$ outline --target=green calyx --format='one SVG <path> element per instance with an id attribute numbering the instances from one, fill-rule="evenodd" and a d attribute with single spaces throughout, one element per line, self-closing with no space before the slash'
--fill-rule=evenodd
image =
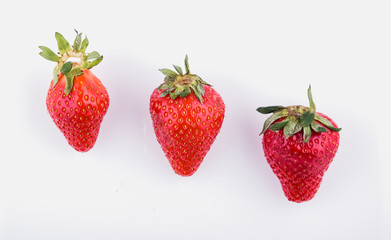
<path id="1" fill-rule="evenodd" d="M 189 95 L 193 91 L 198 100 L 202 103 L 203 101 L 202 99 L 205 93 L 204 85 L 211 86 L 200 78 L 199 76 L 190 73 L 188 61 L 188 57 L 186 54 L 185 61 L 185 68 L 186 72 L 183 74 L 182 68 L 176 65 L 173 65 L 176 71 L 176 72 L 169 69 L 158 69 L 166 76 L 163 83 L 156 89 L 161 90 L 165 90 L 158 96 L 163 97 L 169 94 L 172 100 L 176 99 L 179 95 L 179 97 L 185 97 Z"/>
<path id="2" fill-rule="evenodd" d="M 65 94 L 68 95 L 72 89 L 73 85 L 73 80 L 75 76 L 79 76 L 83 74 L 82 70 L 91 68 L 97 65 L 102 61 L 103 57 L 98 52 L 94 51 L 90 53 L 86 53 L 86 49 L 89 43 L 89 42 L 86 36 L 82 41 L 82 34 L 75 30 L 76 36 L 72 47 L 69 43 L 60 33 L 56 32 L 55 37 L 57 41 L 58 49 L 58 54 L 55 53 L 50 49 L 44 46 L 38 46 L 42 50 L 39 54 L 46 59 L 53 62 L 58 62 L 53 72 L 53 89 L 58 82 L 58 75 L 60 72 L 65 75 L 66 81 L 66 85 L 64 91 Z M 76 62 L 68 61 L 69 58 L 76 58 L 80 59 L 80 62 Z"/>
<path id="3" fill-rule="evenodd" d="M 316 113 L 316 108 L 312 98 L 311 87 L 309 85 L 308 92 L 308 96 L 310 104 L 310 107 L 300 106 L 301 105 L 287 107 L 279 106 L 260 107 L 256 110 L 263 114 L 274 113 L 265 121 L 261 135 L 268 129 L 276 132 L 283 129 L 285 137 L 288 138 L 299 132 L 303 129 L 303 142 L 308 142 L 312 134 L 312 131 L 319 132 L 327 132 L 327 128 L 333 131 L 339 132 L 342 128 L 335 128 L 331 122 L 327 119 L 323 117 Z M 284 118 L 283 120 L 275 123 L 275 121 L 282 118 Z M 318 122 L 322 123 L 324 125 L 322 127 Z"/>

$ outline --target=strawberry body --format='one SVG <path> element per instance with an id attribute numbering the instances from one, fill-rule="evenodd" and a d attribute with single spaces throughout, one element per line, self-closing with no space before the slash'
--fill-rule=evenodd
<path id="1" fill-rule="evenodd" d="M 106 89 L 101 82 L 89 69 L 99 64 L 103 58 L 98 52 L 94 51 L 88 54 L 86 53 L 86 49 L 89 44 L 87 37 L 82 40 L 82 34 L 76 31 L 76 37 L 72 46 L 69 43 L 60 33 L 55 32 L 58 48 L 57 54 L 50 49 L 44 46 L 38 47 L 42 50 L 39 54 L 47 60 L 58 63 L 53 72 L 53 80 L 51 81 L 46 100 L 47 109 L 51 117 L 56 125 L 64 135 L 70 145 L 76 150 L 81 152 L 85 152 L 91 149 L 94 145 L 97 139 L 99 133 L 100 125 L 109 107 L 109 96 Z M 76 62 L 68 61 L 69 58 L 78 58 L 81 62 Z"/>
<path id="2" fill-rule="evenodd" d="M 106 113 L 109 106 L 109 97 L 106 89 L 95 75 L 90 70 L 85 69 L 81 75 L 74 78 L 73 88 L 67 96 L 64 92 L 65 84 L 66 83 L 65 76 L 61 74 L 55 87 L 53 89 L 53 81 L 51 82 L 46 101 L 47 108 L 50 115 L 54 122 L 64 135 L 71 146 L 76 150 L 81 152 L 85 152 L 91 149 L 94 145 L 98 136 L 101 123 Z"/>
<path id="3" fill-rule="evenodd" d="M 165 75 L 165 82 L 153 91 L 150 100 L 150 112 L 156 137 L 161 146 L 173 169 L 178 175 L 185 176 L 191 176 L 196 172 L 217 136 L 221 128 L 223 122 L 225 111 L 225 106 L 222 98 L 210 85 L 205 82 L 198 76 L 190 73 L 186 55 L 185 61 L 186 73 L 184 74 L 179 66 L 173 65 L 178 73 L 176 73 L 168 69 L 159 70 Z"/>
<path id="4" fill-rule="evenodd" d="M 274 113 L 265 122 L 261 134 L 263 134 L 262 144 L 266 159 L 273 171 L 280 181 L 284 193 L 288 200 L 299 203 L 310 200 L 314 197 L 320 186 L 324 174 L 333 160 L 339 146 L 340 130 L 332 119 L 321 113 L 316 112 L 314 103 L 312 98 L 311 87 L 309 87 L 308 92 L 310 107 L 306 107 L 299 105 L 286 107 L 278 106 L 261 107 L 256 110 L 263 114 Z"/>
<path id="5" fill-rule="evenodd" d="M 163 90 L 159 90 L 155 89 L 151 96 L 150 103 L 150 111 L 156 136 L 165 154 L 176 173 L 183 176 L 190 176 L 197 170 L 214 141 L 219 132 L 223 122 L 225 110 L 225 106 L 223 101 L 219 94 L 212 88 L 205 85 L 205 94 L 202 105 L 194 94 L 190 94 L 186 97 L 173 100 L 169 96 L 159 97 Z"/>
<path id="6" fill-rule="evenodd" d="M 275 174 L 279 179 L 286 197 L 291 201 L 298 202 L 308 201 L 314 197 L 320 186 L 324 174 L 333 160 L 339 145 L 339 133 L 328 129 L 327 132 L 314 132 L 308 142 L 304 143 L 302 134 L 298 133 L 286 139 L 282 129 L 276 132 L 269 130 L 265 131 L 262 142 L 264 151 L 267 161 Z M 338 126 L 328 117 L 320 113 L 317 114 L 328 119 L 336 127 Z"/>

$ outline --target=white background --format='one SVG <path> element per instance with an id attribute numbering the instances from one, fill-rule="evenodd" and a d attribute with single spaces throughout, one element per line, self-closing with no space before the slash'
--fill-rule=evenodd
<path id="1" fill-rule="evenodd" d="M 389 148 L 390 122 L 391 6 L 389 1 L 344 1 L 166 1 L 4 1 L 0 10 L 1 42 L 0 149 L 0 240 L 147 239 L 391 239 L 391 168 Z M 266 117 L 254 111 L 258 106 L 308 104 L 306 91 L 310 83 L 318 111 L 330 116 L 342 127 L 340 147 L 315 198 L 308 202 L 299 204 L 288 201 L 264 157 L 259 133 Z M 172 64 L 182 65 L 185 54 L 189 55 L 190 69 L 214 86 L 224 99 L 226 106 L 226 117 L 220 133 L 200 168 L 192 177 L 184 178 L 174 174 L 155 137 L 149 113 L 149 95 L 164 79 L 158 68 L 170 68 Z M 70 147 L 47 113 L 45 99 L 55 64 L 38 56 L 40 44 L 56 49 L 54 34 L 57 30 L 71 41 L 75 38 L 74 28 L 87 35 L 90 41 L 89 51 L 98 50 L 105 58 L 93 71 L 102 81 L 110 94 L 111 104 L 104 121 L 95 147 L 87 153 L 78 153 Z"/>

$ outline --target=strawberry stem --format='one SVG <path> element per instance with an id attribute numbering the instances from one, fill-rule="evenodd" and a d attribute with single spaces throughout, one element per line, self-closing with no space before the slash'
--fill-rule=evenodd
<path id="1" fill-rule="evenodd" d="M 312 95 L 311 89 L 311 85 L 309 85 L 309 87 L 307 91 L 310 105 L 310 109 L 314 111 L 314 112 L 316 111 L 316 107 L 313 100 Z"/>
<path id="2" fill-rule="evenodd" d="M 204 81 L 198 76 L 190 73 L 188 61 L 188 57 L 186 54 L 185 61 L 185 69 L 187 73 L 183 74 L 182 68 L 176 65 L 173 65 L 177 72 L 173 71 L 169 69 L 158 69 L 166 76 L 164 80 L 165 82 L 158 87 L 159 90 L 164 90 L 160 95 L 160 97 L 164 97 L 170 95 L 171 99 L 175 100 L 178 96 L 181 97 L 185 97 L 189 95 L 193 91 L 198 100 L 202 103 L 203 101 L 203 97 L 205 93 L 204 84 L 210 86 L 209 84 Z"/>
<path id="3" fill-rule="evenodd" d="M 333 131 L 339 132 L 341 128 L 334 127 L 334 125 L 327 119 L 323 117 L 316 113 L 316 107 L 312 97 L 311 89 L 311 85 L 310 85 L 307 92 L 310 105 L 310 107 L 300 106 L 300 105 L 284 107 L 282 106 L 277 106 L 261 107 L 257 108 L 257 111 L 263 114 L 273 113 L 269 118 L 267 118 L 264 124 L 263 129 L 260 135 L 264 133 L 268 129 L 276 132 L 282 129 L 286 138 L 288 138 L 299 132 L 303 129 L 303 142 L 308 142 L 312 134 L 312 131 L 319 132 L 326 132 L 327 128 Z M 280 119 L 283 121 L 274 122 Z M 323 126 L 319 125 L 320 122 Z"/>
<path id="4" fill-rule="evenodd" d="M 103 57 L 98 52 L 94 51 L 89 54 L 86 54 L 85 51 L 89 43 L 89 42 L 86 36 L 82 42 L 82 34 L 75 29 L 76 35 L 72 48 L 69 43 L 60 33 L 56 32 L 55 37 L 57 41 L 58 49 L 60 55 L 55 54 L 52 50 L 44 46 L 38 46 L 42 50 L 39 54 L 46 59 L 50 61 L 57 62 L 53 72 L 53 89 L 58 82 L 58 76 L 60 72 L 66 76 L 66 83 L 64 91 L 65 94 L 68 95 L 72 89 L 74 77 L 83 74 L 82 70 L 91 68 L 97 65 L 102 61 Z M 68 61 L 69 58 L 79 58 L 81 63 Z"/>

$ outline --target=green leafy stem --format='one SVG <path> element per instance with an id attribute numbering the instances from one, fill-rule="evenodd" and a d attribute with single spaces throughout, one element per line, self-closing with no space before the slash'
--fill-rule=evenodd
<path id="1" fill-rule="evenodd" d="M 82 41 L 82 34 L 75 30 L 76 36 L 72 46 L 70 44 L 60 33 L 56 32 L 55 37 L 57 41 L 58 49 L 58 55 L 49 48 L 44 46 L 38 46 L 42 50 L 39 54 L 46 59 L 53 62 L 57 63 L 53 71 L 53 89 L 58 82 L 59 73 L 62 73 L 66 79 L 66 83 L 64 91 L 65 94 L 68 95 L 72 89 L 74 77 L 82 75 L 84 69 L 89 69 L 99 64 L 103 59 L 102 55 L 95 51 L 87 54 L 86 49 L 89 44 L 88 38 L 86 36 Z M 80 59 L 80 62 L 76 62 L 68 61 L 69 58 L 76 58 Z"/>
<path id="2" fill-rule="evenodd" d="M 316 108 L 312 96 L 311 89 L 310 85 L 307 92 L 310 104 L 310 107 L 306 107 L 298 105 L 296 106 L 282 107 L 284 106 L 275 106 L 261 107 L 257 108 L 257 111 L 263 114 L 274 113 L 265 121 L 261 135 L 268 129 L 276 132 L 283 129 L 285 138 L 288 138 L 299 132 L 303 129 L 303 142 L 308 142 L 312 134 L 312 130 L 316 132 L 327 132 L 327 128 L 333 131 L 339 132 L 342 128 L 336 128 L 328 119 L 323 117 L 316 113 Z M 274 122 L 281 118 L 285 118 L 282 121 Z M 319 121 L 322 125 L 318 124 Z"/>
<path id="3" fill-rule="evenodd" d="M 211 85 L 202 80 L 199 76 L 190 73 L 188 61 L 188 57 L 186 54 L 185 61 L 185 70 L 186 70 L 185 74 L 180 66 L 174 65 L 173 66 L 176 72 L 172 70 L 168 69 L 158 69 L 166 76 L 163 83 L 156 89 L 161 90 L 165 90 L 158 96 L 163 97 L 169 95 L 174 101 L 178 96 L 183 98 L 189 95 L 193 91 L 198 100 L 203 104 L 203 97 L 205 93 L 205 89 L 203 85 L 211 86 Z"/>

